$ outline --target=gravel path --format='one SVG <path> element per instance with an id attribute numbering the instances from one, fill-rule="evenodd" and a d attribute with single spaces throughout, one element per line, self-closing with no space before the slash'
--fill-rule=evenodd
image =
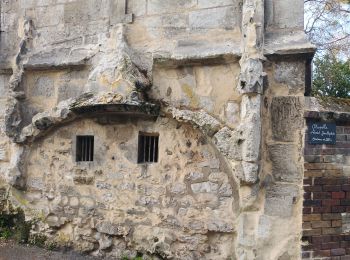
<path id="1" fill-rule="evenodd" d="M 97 260 L 97 258 L 79 255 L 79 254 L 71 252 L 65 252 L 47 251 L 47 250 L 35 247 L 31 247 L 23 245 L 18 245 L 12 242 L 5 241 L 7 242 L 0 241 L 0 260 Z"/>

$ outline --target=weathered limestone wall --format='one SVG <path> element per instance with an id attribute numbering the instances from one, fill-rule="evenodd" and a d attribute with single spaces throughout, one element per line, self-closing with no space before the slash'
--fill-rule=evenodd
<path id="1" fill-rule="evenodd" d="M 309 144 L 309 137 L 307 132 L 305 138 L 305 148 L 304 152 L 305 156 L 304 191 L 303 216 L 303 259 L 348 259 L 350 254 L 349 248 L 350 244 L 349 227 L 350 186 L 349 171 L 350 146 L 349 109 L 348 100 L 342 100 L 332 99 L 318 100 L 311 97 L 305 116 L 309 123 L 319 122 L 320 123 L 336 123 L 336 144 L 332 145 L 315 145 Z"/>
<path id="2" fill-rule="evenodd" d="M 0 176 L 11 186 L 11 201 L 25 210 L 27 218 L 35 218 L 38 224 L 32 232 L 45 234 L 49 239 L 91 254 L 119 258 L 124 254 L 132 256 L 138 252 L 161 258 L 192 259 L 300 259 L 303 160 L 302 153 L 304 124 L 303 116 L 306 62 L 310 60 L 313 50 L 303 34 L 303 1 L 261 0 L 127 0 L 1 0 L 0 67 L 0 109 L 7 112 L 0 115 Z M 137 138 L 139 130 L 160 134 L 159 164 L 137 164 Z M 95 162 L 75 163 L 75 141 L 77 133 L 95 135 Z"/>
<path id="3" fill-rule="evenodd" d="M 190 259 L 204 257 L 209 259 L 215 256 L 225 259 L 233 255 L 234 227 L 237 212 L 238 202 L 233 198 L 237 196 L 237 185 L 225 162 L 218 156 L 216 150 L 199 131 L 194 131 L 189 125 L 180 125 L 174 120 L 159 118 L 157 122 L 125 119 L 112 119 L 106 126 L 106 120 L 100 120 L 100 124 L 91 120 L 82 120 L 57 130 L 45 139 L 36 143 L 27 158 L 28 162 L 26 173 L 27 190 L 22 200 L 31 205 L 34 217 L 38 215 L 45 217 L 47 225 L 39 225 L 38 231 L 49 231 L 48 228 L 59 228 L 59 236 L 68 237 L 73 244 L 74 248 L 89 252 L 97 249 L 95 245 L 99 244 L 99 250 L 113 249 L 106 255 L 120 258 L 127 253 L 127 248 L 158 254 L 169 258 Z M 159 163 L 152 165 L 137 165 L 138 131 L 159 132 L 160 138 Z M 93 163 L 77 163 L 71 158 L 75 145 L 75 134 L 95 134 L 95 159 Z M 198 252 L 205 253 L 201 257 Z"/>

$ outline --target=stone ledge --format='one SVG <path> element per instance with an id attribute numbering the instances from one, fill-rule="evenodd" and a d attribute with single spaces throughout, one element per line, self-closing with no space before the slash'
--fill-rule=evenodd
<path id="1" fill-rule="evenodd" d="M 317 119 L 325 121 L 333 121 L 341 123 L 342 122 L 350 122 L 350 100 L 346 99 L 330 97 L 305 97 L 305 108 L 304 117 L 310 119 Z"/>
<path id="2" fill-rule="evenodd" d="M 268 56 L 271 55 L 281 55 L 302 54 L 302 53 L 309 54 L 313 54 L 317 48 L 312 44 L 311 44 L 307 38 L 305 33 L 301 30 L 286 30 L 272 30 L 265 33 L 265 38 L 264 55 Z"/>

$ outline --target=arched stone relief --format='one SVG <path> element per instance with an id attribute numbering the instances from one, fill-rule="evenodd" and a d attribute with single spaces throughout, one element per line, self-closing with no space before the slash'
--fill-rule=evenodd
<path id="1" fill-rule="evenodd" d="M 234 241 L 239 204 L 238 186 L 228 163 L 217 150 L 206 135 L 189 124 L 162 116 L 158 117 L 156 121 L 142 118 L 124 117 L 107 117 L 105 121 L 101 118 L 79 118 L 62 127 L 57 127 L 43 138 L 35 140 L 31 145 L 25 157 L 25 177 L 26 193 L 22 200 L 29 201 L 33 212 L 41 212 L 45 220 L 37 225 L 38 231 L 45 225 L 60 230 L 68 225 L 73 227 L 72 237 L 73 245 L 77 249 L 84 243 L 90 244 L 86 252 L 92 251 L 93 243 L 97 243 L 103 251 L 102 241 L 93 239 L 95 232 L 109 240 L 116 239 L 121 243 L 133 242 L 133 246 L 127 245 L 127 249 L 153 254 L 164 254 L 164 256 L 181 258 L 187 255 L 193 257 L 199 253 L 206 254 L 202 247 L 206 247 L 210 239 L 218 248 L 218 254 L 228 258 L 227 252 L 219 247 L 229 247 Z M 160 142 L 159 149 L 159 162 L 155 164 L 137 164 L 138 131 L 159 133 Z M 76 163 L 72 157 L 72 139 L 78 134 L 95 134 L 95 158 L 93 163 Z M 81 218 L 93 221 L 94 225 L 87 221 L 79 224 L 75 224 L 76 218 Z M 91 233 L 82 237 L 77 230 Z M 37 214 L 29 212 L 26 216 L 35 218 Z M 192 239 L 194 243 L 187 243 L 182 240 Z M 119 250 L 118 246 L 111 246 L 115 250 Z M 41 199 L 35 200 L 38 195 Z"/>

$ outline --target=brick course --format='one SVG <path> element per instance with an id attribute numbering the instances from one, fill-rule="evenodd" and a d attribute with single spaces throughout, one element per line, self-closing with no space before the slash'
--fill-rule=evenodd
<path id="1" fill-rule="evenodd" d="M 319 259 L 350 260 L 350 233 L 343 233 L 343 222 L 342 213 L 350 212 L 350 173 L 349 169 L 350 163 L 350 126 L 337 126 L 337 140 L 336 145 L 309 145 L 307 142 L 308 138 L 306 133 L 306 139 L 304 154 L 305 163 L 304 182 L 303 234 L 303 245 L 302 259 Z"/>

